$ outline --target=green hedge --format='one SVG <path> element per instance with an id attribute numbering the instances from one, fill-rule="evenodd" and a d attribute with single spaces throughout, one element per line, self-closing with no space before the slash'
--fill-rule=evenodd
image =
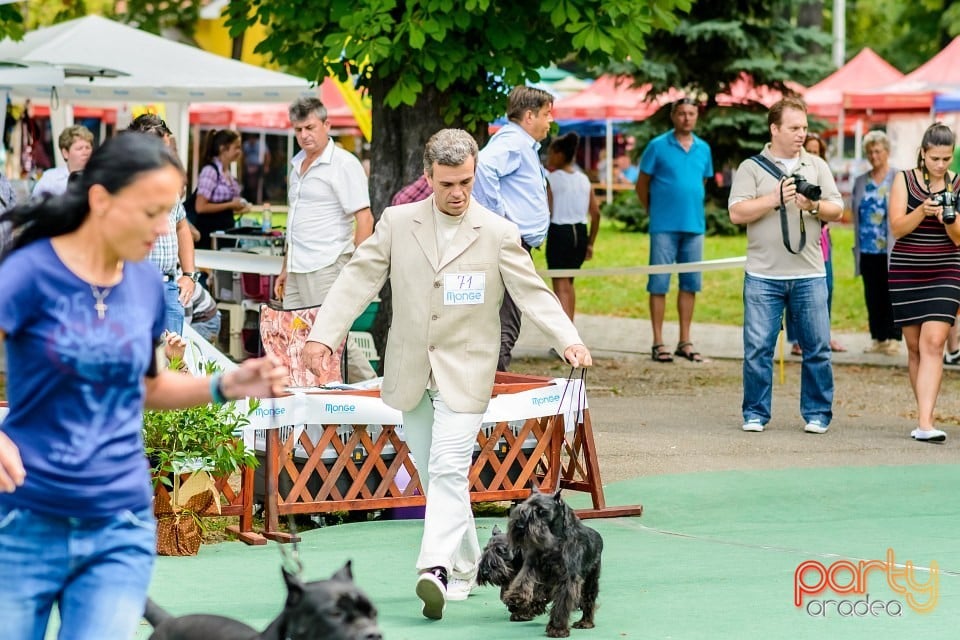
<path id="1" fill-rule="evenodd" d="M 602 203 L 600 209 L 602 215 L 617 222 L 627 231 L 647 233 L 649 228 L 649 216 L 640 204 L 634 192 L 618 192 L 611 203 Z M 708 201 L 705 208 L 706 220 L 706 236 L 731 236 L 743 233 L 745 228 L 730 222 L 728 211 Z"/>

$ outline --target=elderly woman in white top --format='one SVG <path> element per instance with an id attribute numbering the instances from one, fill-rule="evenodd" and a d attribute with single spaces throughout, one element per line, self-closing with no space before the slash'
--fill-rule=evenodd
<path id="1" fill-rule="evenodd" d="M 31 192 L 33 196 L 38 196 L 48 193 L 54 195 L 59 195 L 66 192 L 69 175 L 74 172 L 83 170 L 87 163 L 93 151 L 93 135 L 91 131 L 82 125 L 74 125 L 66 127 L 61 133 L 58 140 L 60 151 L 66 165 L 45 170 Z"/>

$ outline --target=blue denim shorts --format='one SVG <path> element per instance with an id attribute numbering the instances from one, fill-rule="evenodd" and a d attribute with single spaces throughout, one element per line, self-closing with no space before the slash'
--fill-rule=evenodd
<path id="1" fill-rule="evenodd" d="M 702 260 L 704 235 L 695 233 L 676 232 L 650 233 L 650 254 L 649 265 L 655 265 L 696 262 Z M 681 291 L 696 293 L 702 289 L 702 278 L 700 272 L 678 273 L 678 284 Z M 648 278 L 647 290 L 649 294 L 662 295 L 668 293 L 671 274 L 650 274 Z"/>
<path id="2" fill-rule="evenodd" d="M 126 511 L 104 518 L 72 518 L 53 516 L 24 509 L 0 506 L 0 634 L 6 640 L 40 640 L 44 638 L 52 606 L 57 603 L 62 628 L 72 640 L 96 640 L 133 637 L 140 622 L 154 563 L 156 527 L 151 507 L 136 512 Z"/>

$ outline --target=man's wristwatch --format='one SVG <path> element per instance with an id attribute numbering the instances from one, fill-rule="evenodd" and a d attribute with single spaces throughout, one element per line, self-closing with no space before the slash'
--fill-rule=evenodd
<path id="1" fill-rule="evenodd" d="M 817 201 L 815 204 L 814 208 L 810 210 L 811 215 L 817 216 L 819 214 L 820 202 L 821 201 Z"/>
<path id="2" fill-rule="evenodd" d="M 182 272 L 182 276 L 190 278 L 194 283 L 198 282 L 200 276 L 200 272 Z"/>

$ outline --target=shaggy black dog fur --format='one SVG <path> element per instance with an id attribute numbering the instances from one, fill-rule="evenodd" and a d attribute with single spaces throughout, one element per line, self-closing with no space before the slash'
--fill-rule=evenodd
<path id="1" fill-rule="evenodd" d="M 283 569 L 288 594 L 282 613 L 261 633 L 241 622 L 221 616 L 199 614 L 174 617 L 148 598 L 144 616 L 155 629 L 150 640 L 382 640 L 382 634 L 377 624 L 377 612 L 370 600 L 353 582 L 351 563 L 347 563 L 329 579 L 304 583 L 295 575 Z"/>
<path id="2" fill-rule="evenodd" d="M 534 489 L 530 497 L 514 507 L 509 518 L 507 535 L 495 530 L 482 555 L 478 572 L 478 583 L 501 585 L 501 599 L 507 606 L 513 621 L 530 620 L 544 612 L 550 602 L 550 619 L 545 630 L 548 637 L 569 637 L 569 617 L 576 608 L 582 610 L 582 618 L 572 626 L 581 629 L 593 628 L 598 593 L 603 542 L 599 533 L 583 525 L 569 506 L 561 499 L 560 494 L 546 494 Z"/>

